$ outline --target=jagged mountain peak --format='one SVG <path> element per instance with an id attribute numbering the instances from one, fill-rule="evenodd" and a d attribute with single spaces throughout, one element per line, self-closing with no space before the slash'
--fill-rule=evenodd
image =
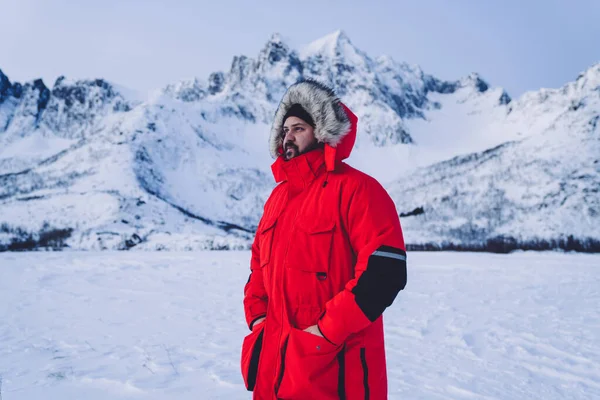
<path id="1" fill-rule="evenodd" d="M 310 43 L 307 47 L 312 47 L 316 49 L 333 49 L 339 46 L 349 45 L 353 46 L 351 41 L 348 35 L 343 31 L 343 30 L 339 29 L 322 37 Z"/>
<path id="2" fill-rule="evenodd" d="M 9 163 L 3 163 L 8 171 L 18 170 L 42 159 L 54 150 L 52 146 L 44 144 L 46 139 L 52 141 L 55 137 L 60 149 L 68 140 L 77 140 L 93 135 L 107 125 L 105 118 L 111 114 L 129 111 L 138 101 L 122 94 L 122 89 L 103 79 L 70 80 L 61 75 L 50 89 L 40 78 L 21 85 L 15 82 L 5 94 L 13 95 L 13 100 L 0 102 L 0 133 L 4 134 L 4 139 L 0 144 L 8 148 L 22 139 L 29 140 L 27 145 L 36 148 L 36 135 L 41 135 L 45 138 L 37 144 L 42 150 L 36 151 L 34 156 L 16 154 Z"/>
<path id="3" fill-rule="evenodd" d="M 59 102 L 64 103 L 65 110 L 77 108 L 79 113 L 85 113 L 85 110 L 92 110 L 96 113 L 106 106 L 112 107 L 113 111 L 128 111 L 136 99 L 130 97 L 120 92 L 125 91 L 128 95 L 134 92 L 101 78 L 91 79 L 81 79 L 75 80 L 60 76 L 55 82 L 51 90 L 52 102 Z M 54 111 L 57 108 L 62 108 L 63 106 L 54 105 Z"/>
<path id="4" fill-rule="evenodd" d="M 274 32 L 270 37 L 264 47 L 265 48 L 266 48 L 274 44 L 277 45 L 281 45 L 287 47 L 289 47 L 282 35 L 278 32 Z"/>
<path id="5" fill-rule="evenodd" d="M 186 80 L 182 80 L 176 83 L 167 85 L 163 90 L 164 93 L 185 102 L 193 102 L 201 100 L 205 98 L 208 92 L 206 84 L 197 78 L 196 77 Z"/>
<path id="6" fill-rule="evenodd" d="M 390 55 L 381 55 L 375 59 L 376 64 L 381 67 L 390 68 L 392 69 L 405 71 L 417 76 L 423 77 L 425 75 L 422 69 L 419 65 L 415 64 L 410 64 L 406 62 L 400 62 L 396 60 Z"/>
<path id="7" fill-rule="evenodd" d="M 305 59 L 313 57 L 321 57 L 331 59 L 347 58 L 352 59 L 363 52 L 356 48 L 347 35 L 343 30 L 338 30 L 312 42 L 303 48 L 300 53 L 302 59 Z"/>
<path id="8" fill-rule="evenodd" d="M 120 95 L 120 94 L 116 87 L 111 83 L 101 78 L 77 80 L 68 79 L 64 76 L 60 76 L 55 82 L 52 88 L 52 94 L 60 98 L 71 96 L 75 97 L 70 100 L 76 100 L 82 103 L 85 101 L 85 95 L 91 92 L 98 93 L 111 98 Z"/>
<path id="9" fill-rule="evenodd" d="M 438 103 L 430 105 L 427 97 L 430 92 L 449 94 L 464 86 L 472 87 L 475 94 L 488 91 L 488 84 L 475 73 L 460 81 L 446 82 L 425 74 L 419 66 L 395 61 L 389 56 L 383 56 L 374 61 L 365 53 L 355 47 L 345 32 L 338 30 L 312 42 L 299 52 L 289 46 L 277 32 L 271 36 L 256 58 L 240 55 L 233 58 L 229 71 L 225 73 L 219 72 L 211 74 L 207 83 L 196 79 L 169 85 L 164 92 L 176 99 L 188 102 L 201 102 L 205 99 L 212 103 L 210 96 L 218 94 L 222 102 L 216 108 L 212 107 L 203 114 L 216 121 L 220 115 L 235 115 L 246 121 L 262 121 L 267 123 L 277 103 L 289 85 L 302 78 L 314 78 L 332 86 L 338 95 L 356 110 L 361 120 L 366 122 L 363 134 L 378 146 L 401 143 L 412 143 L 411 134 L 403 121 L 412 118 L 424 119 L 426 110 L 437 107 Z M 507 94 L 497 101 L 505 105 L 511 100 Z M 377 121 L 386 121 L 385 127 Z"/>
<path id="10" fill-rule="evenodd" d="M 6 90 L 10 87 L 12 86 L 8 77 L 4 74 L 2 70 L 0 68 L 0 93 L 1 93 Z"/>
<path id="11" fill-rule="evenodd" d="M 491 87 L 477 72 L 472 72 L 465 78 L 460 81 L 461 86 L 470 86 L 475 88 L 478 92 L 482 93 L 487 91 Z"/>
<path id="12" fill-rule="evenodd" d="M 551 115 L 555 118 L 565 111 L 574 111 L 583 106 L 588 102 L 588 97 L 600 99 L 600 63 L 596 63 L 580 73 L 574 81 L 569 82 L 558 88 L 543 88 L 526 92 L 513 102 L 509 111 L 514 114 L 514 111 L 525 110 L 529 113 L 529 117 L 533 119 L 532 111 L 536 113 L 539 120 L 543 115 L 545 120 Z M 518 118 L 523 118 L 522 114 L 517 112 L 516 114 Z"/>
<path id="13" fill-rule="evenodd" d="M 575 82 L 576 87 L 581 90 L 589 89 L 590 90 L 600 90 L 600 61 L 579 74 Z"/>
<path id="14" fill-rule="evenodd" d="M 267 42 L 259 54 L 257 61 L 257 68 L 265 70 L 264 69 L 277 63 L 284 61 L 288 61 L 290 56 L 293 56 L 294 51 L 290 47 L 283 39 L 279 33 L 274 33 Z"/>
<path id="15" fill-rule="evenodd" d="M 0 104 L 4 102 L 8 97 L 21 98 L 23 91 L 23 86 L 20 82 L 11 83 L 8 77 L 0 69 Z"/>

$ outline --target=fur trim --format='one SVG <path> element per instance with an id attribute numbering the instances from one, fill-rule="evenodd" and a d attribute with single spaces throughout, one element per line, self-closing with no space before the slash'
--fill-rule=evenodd
<path id="1" fill-rule="evenodd" d="M 321 83 L 311 79 L 307 79 L 290 86 L 283 98 L 276 112 L 271 130 L 269 143 L 271 155 L 275 158 L 279 157 L 278 150 L 283 145 L 283 132 L 284 116 L 292 105 L 298 103 L 311 115 L 315 124 L 314 134 L 317 140 L 333 147 L 337 146 L 350 129 L 350 121 L 339 100 L 332 89 Z"/>

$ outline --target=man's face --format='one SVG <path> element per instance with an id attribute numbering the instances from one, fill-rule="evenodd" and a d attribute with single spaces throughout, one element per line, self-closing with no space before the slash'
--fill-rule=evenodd
<path id="1" fill-rule="evenodd" d="M 313 127 L 298 117 L 291 116 L 286 119 L 283 128 L 284 140 L 283 142 L 284 158 L 287 161 L 317 147 L 318 143 L 314 135 L 314 131 Z"/>

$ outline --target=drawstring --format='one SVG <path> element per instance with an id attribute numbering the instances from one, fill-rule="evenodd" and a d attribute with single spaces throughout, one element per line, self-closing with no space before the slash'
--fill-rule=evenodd
<path id="1" fill-rule="evenodd" d="M 325 188 L 328 183 L 328 177 L 329 171 L 326 171 L 326 175 L 325 180 L 323 183 L 322 188 Z"/>

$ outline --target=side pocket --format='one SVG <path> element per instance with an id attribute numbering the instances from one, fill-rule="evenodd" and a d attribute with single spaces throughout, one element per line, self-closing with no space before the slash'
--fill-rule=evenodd
<path id="1" fill-rule="evenodd" d="M 264 322 L 254 331 L 245 337 L 242 345 L 241 364 L 242 375 L 244 380 L 245 385 L 248 391 L 253 391 L 256 384 L 256 380 L 258 371 L 258 365 L 262 348 L 264 329 Z"/>
<path id="2" fill-rule="evenodd" d="M 333 345 L 323 338 L 313 334 L 292 328 L 288 340 L 285 357 L 285 369 L 276 396 L 281 399 L 320 399 L 337 398 L 339 394 L 340 368 L 338 353 L 342 347 Z"/>

